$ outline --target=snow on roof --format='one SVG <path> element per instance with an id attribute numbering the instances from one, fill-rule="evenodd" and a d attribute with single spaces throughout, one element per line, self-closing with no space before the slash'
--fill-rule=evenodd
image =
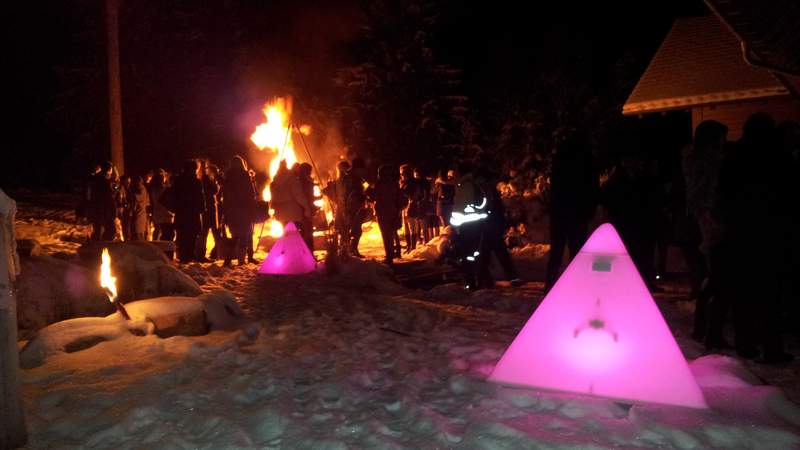
<path id="1" fill-rule="evenodd" d="M 789 94 L 786 88 L 768 71 L 750 66 L 743 60 L 739 41 L 716 16 L 677 19 L 673 26 L 623 107 L 623 115 L 685 108 L 697 105 L 776 96 Z"/>

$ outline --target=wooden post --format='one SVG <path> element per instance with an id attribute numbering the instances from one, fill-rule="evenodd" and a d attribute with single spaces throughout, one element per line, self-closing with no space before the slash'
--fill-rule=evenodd
<path id="1" fill-rule="evenodd" d="M 19 260 L 16 251 L 16 242 L 14 234 L 14 220 L 17 204 L 0 189 L 0 449 L 11 449 L 24 446 L 27 440 L 27 433 L 22 406 L 18 375 L 19 365 L 18 357 L 16 303 L 13 294 L 13 281 L 19 273 Z"/>
<path id="2" fill-rule="evenodd" d="M 124 174 L 123 130 L 122 126 L 121 95 L 121 81 L 119 55 L 119 30 L 118 23 L 120 0 L 106 0 L 107 51 L 109 112 L 111 160 L 116 167 L 119 174 Z"/>

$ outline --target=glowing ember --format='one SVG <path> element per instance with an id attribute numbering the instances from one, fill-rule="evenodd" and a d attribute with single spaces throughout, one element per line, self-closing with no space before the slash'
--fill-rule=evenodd
<path id="1" fill-rule="evenodd" d="M 100 273 L 100 286 L 105 289 L 110 302 L 114 302 L 117 297 L 116 277 L 111 274 L 111 259 L 107 248 L 103 248 L 102 255 L 102 261 Z"/>
<path id="2" fill-rule="evenodd" d="M 271 222 L 270 231 L 270 236 L 274 238 L 280 238 L 284 233 L 284 228 L 282 224 L 278 221 L 273 219 Z"/>

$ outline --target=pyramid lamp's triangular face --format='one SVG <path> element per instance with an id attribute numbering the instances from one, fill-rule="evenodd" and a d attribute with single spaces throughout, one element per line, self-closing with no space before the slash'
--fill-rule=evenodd
<path id="1" fill-rule="evenodd" d="M 293 223 L 289 222 L 284 229 L 284 235 L 277 240 L 273 245 L 258 272 L 259 274 L 282 275 L 293 275 L 310 273 L 314 271 L 316 267 L 316 261 L 305 242 Z"/>
<path id="2" fill-rule="evenodd" d="M 675 405 L 706 409 L 705 400 L 680 350 L 618 234 L 611 224 L 603 224 L 595 231 L 558 280 L 504 354 L 490 375 L 489 380 L 504 384 L 586 394 L 626 401 Z"/>

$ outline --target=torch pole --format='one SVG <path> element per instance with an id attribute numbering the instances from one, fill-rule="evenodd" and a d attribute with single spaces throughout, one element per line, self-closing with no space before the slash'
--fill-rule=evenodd
<path id="1" fill-rule="evenodd" d="M 125 320 L 131 320 L 131 319 L 123 304 L 122 303 L 118 301 L 114 301 L 114 303 L 116 307 L 118 312 L 122 315 Z"/>

